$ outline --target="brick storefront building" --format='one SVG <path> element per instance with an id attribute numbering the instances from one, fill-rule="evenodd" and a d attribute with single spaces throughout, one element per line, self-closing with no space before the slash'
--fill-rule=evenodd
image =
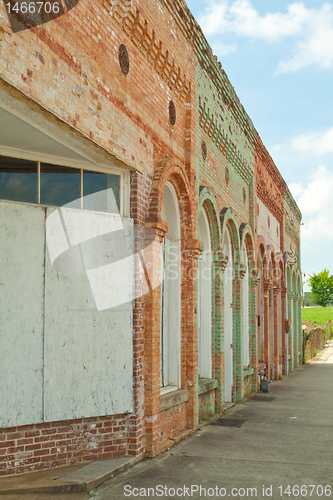
<path id="1" fill-rule="evenodd" d="M 224 72 L 184 2 L 178 1 L 94 0 L 67 1 L 61 3 L 65 13 L 47 22 L 42 18 L 25 30 L 27 17 L 7 13 L 4 3 L 0 5 L 0 200 L 1 335 L 0 476 L 122 455 L 155 456 L 180 438 L 194 431 L 200 420 L 222 412 L 226 403 L 242 400 L 257 388 L 260 368 L 271 380 L 287 374 L 301 363 L 301 287 L 299 227 L 302 215 Z M 107 261 L 107 234 L 112 230 L 123 231 L 128 260 L 134 269 Z M 84 242 L 94 240 L 101 255 L 98 266 L 86 264 Z"/>

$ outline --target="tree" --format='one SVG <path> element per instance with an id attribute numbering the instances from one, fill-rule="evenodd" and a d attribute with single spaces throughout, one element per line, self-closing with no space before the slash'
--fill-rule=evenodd
<path id="1" fill-rule="evenodd" d="M 333 275 L 329 275 L 329 270 L 325 268 L 324 270 L 318 273 L 313 273 L 309 275 L 309 283 L 311 287 L 311 300 L 315 303 L 321 306 L 325 307 L 333 302 Z"/>

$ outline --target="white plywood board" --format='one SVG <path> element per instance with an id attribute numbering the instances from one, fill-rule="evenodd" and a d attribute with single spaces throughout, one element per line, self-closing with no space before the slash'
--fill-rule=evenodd
<path id="1" fill-rule="evenodd" d="M 0 201 L 0 310 L 1 314 L 0 329 L 0 350 L 1 354 L 0 373 L 0 427 L 6 427 L 42 422 L 42 417 L 43 339 L 44 274 L 45 234 L 45 209 L 24 204 Z"/>
<path id="2" fill-rule="evenodd" d="M 87 273 L 69 274 L 53 270 L 47 251 L 46 258 L 45 341 L 45 376 L 44 385 L 45 421 L 50 421 L 129 412 L 133 411 L 132 344 L 132 301 L 98 312 Z M 107 214 L 87 214 L 83 226 L 89 239 L 93 236 L 95 227 L 96 235 L 100 234 L 100 228 L 105 226 L 115 217 Z M 115 274 L 109 278 L 115 280 L 115 284 L 123 278 L 119 275 Z M 104 287 L 105 273 L 101 272 L 101 286 Z M 85 237 L 80 237 L 77 241 L 83 241 Z M 51 214 L 53 209 L 47 210 Z M 68 224 L 67 229 L 72 229 Z"/>

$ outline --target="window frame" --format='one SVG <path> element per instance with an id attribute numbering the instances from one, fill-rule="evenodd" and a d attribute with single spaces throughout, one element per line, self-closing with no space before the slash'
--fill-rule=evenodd
<path id="1" fill-rule="evenodd" d="M 37 203 L 24 202 L 13 200 L 9 200 L 1 199 L 1 201 L 5 201 L 17 203 L 24 203 L 28 205 L 53 206 L 55 205 L 44 205 L 40 203 L 40 169 L 41 163 L 48 163 L 56 166 L 73 168 L 80 171 L 80 209 L 87 210 L 82 208 L 83 186 L 83 171 L 85 171 L 115 175 L 119 176 L 119 195 L 120 199 L 119 216 L 130 217 L 130 171 L 117 166 L 104 167 L 88 162 L 74 160 L 70 160 L 65 158 L 55 158 L 51 155 L 29 152 L 18 150 L 16 151 L 11 148 L 1 147 L 0 145 L 0 156 L 37 162 Z M 110 213 L 113 215 L 117 215 L 117 213 Z M 110 212 L 98 212 L 101 213 L 108 213 Z"/>

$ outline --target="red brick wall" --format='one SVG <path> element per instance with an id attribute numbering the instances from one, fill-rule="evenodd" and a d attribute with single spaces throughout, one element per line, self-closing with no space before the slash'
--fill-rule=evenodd
<path id="1" fill-rule="evenodd" d="M 187 428 L 186 405 L 180 405 L 173 408 L 168 409 L 161 413 L 161 451 L 167 447 L 169 438 L 179 433 Z"/>
<path id="2" fill-rule="evenodd" d="M 147 218 L 152 178 L 161 158 L 172 156 L 183 169 L 186 157 L 189 171 L 191 154 L 189 148 L 185 155 L 185 130 L 189 127 L 185 103 L 190 86 L 190 82 L 194 82 L 194 64 L 193 49 L 170 13 L 170 5 L 162 7 L 153 0 L 147 1 L 119 2 L 115 10 L 112 1 L 82 0 L 69 13 L 54 21 L 32 29 L 13 34 L 8 23 L 3 23 L 1 31 L 0 85 L 19 99 L 30 103 L 33 108 L 51 119 L 55 116 L 88 139 L 91 144 L 95 143 L 135 170 L 131 180 L 131 215 L 136 225 L 143 227 Z M 27 450 L 16 443 L 4 448 L 2 469 L 12 473 L 59 465 L 85 459 L 104 458 L 104 453 L 141 454 L 145 449 L 145 422 L 150 416 L 145 412 L 145 389 L 151 376 L 155 377 L 155 384 L 159 389 L 159 366 L 147 374 L 150 366 L 144 356 L 149 320 L 149 298 L 144 297 L 135 300 L 133 313 L 134 391 L 135 414 L 126 418 L 122 447 L 118 449 L 118 431 L 109 430 L 109 434 L 102 433 L 97 447 L 93 452 L 86 448 L 85 436 L 78 431 L 62 451 L 67 457 L 45 452 L 52 444 L 45 442 L 42 456 L 39 448 Z M 118 59 L 119 44 L 125 44 L 129 54 L 130 68 L 127 76 L 122 73 Z M 59 423 L 32 425 L 33 432 L 54 429 L 53 437 L 60 440 L 65 432 Z M 170 123 L 168 109 L 170 99 L 174 102 L 176 109 L 176 122 L 173 127 Z M 184 385 L 195 376 L 195 364 L 191 363 L 191 373 L 183 373 Z M 177 430 L 188 427 L 183 409 Z M 191 323 L 185 310 L 183 316 L 184 344 L 187 325 Z M 137 246 L 141 245 L 145 235 L 138 232 Z M 12 434 L 13 429 L 2 429 L 2 437 Z M 65 424 L 72 429 L 80 424 L 75 421 Z M 17 431 L 26 433 L 31 428 L 18 428 Z M 185 208 L 185 216 L 191 220 L 192 216 Z M 102 420 L 97 417 L 89 421 L 98 423 Z M 138 291 L 142 284 L 138 278 L 136 285 Z M 191 397 L 191 405 L 195 406 L 195 398 Z M 25 458 L 19 453 L 30 453 Z M 192 346 L 193 342 L 193 322 L 192 318 Z M 159 404 L 155 397 L 153 405 Z M 105 449 L 116 445 L 116 449 Z M 189 234 L 185 227 L 183 233 Z"/>
<path id="3" fill-rule="evenodd" d="M 0 429 L 0 476 L 15 474 L 63 466 L 76 463 L 121 456 L 125 455 L 127 451 L 127 435 L 129 424 L 129 418 L 122 415 L 114 415 L 110 417 L 100 417 L 58 422 L 47 423 L 16 427 L 8 429 Z"/>

